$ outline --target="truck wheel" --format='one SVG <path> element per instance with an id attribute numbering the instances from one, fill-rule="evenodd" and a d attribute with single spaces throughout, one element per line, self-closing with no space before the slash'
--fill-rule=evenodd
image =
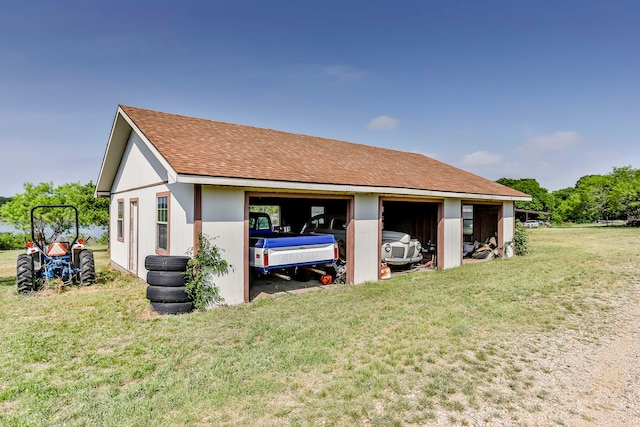
<path id="1" fill-rule="evenodd" d="M 295 272 L 294 279 L 301 282 L 308 282 L 313 276 L 313 272 L 310 270 L 306 268 L 302 267 L 297 267 Z"/>
<path id="2" fill-rule="evenodd" d="M 187 263 L 190 257 L 186 256 L 170 256 L 152 255 L 148 255 L 145 259 L 145 269 L 152 271 L 186 271 Z"/>
<path id="3" fill-rule="evenodd" d="M 152 302 L 171 303 L 190 302 L 191 300 L 185 291 L 185 287 L 172 287 L 152 286 L 148 286 L 146 292 L 146 297 Z"/>
<path id="4" fill-rule="evenodd" d="M 80 275 L 80 283 L 84 285 L 89 285 L 96 282 L 95 264 L 92 250 L 82 249 L 79 253 Z"/>
<path id="5" fill-rule="evenodd" d="M 176 271 L 147 271 L 146 282 L 150 285 L 156 286 L 173 287 L 184 287 L 187 277 L 184 272 Z"/>
<path id="6" fill-rule="evenodd" d="M 177 314 L 188 313 L 193 311 L 193 303 L 191 302 L 165 303 L 157 302 L 150 302 L 151 307 L 156 313 L 161 314 Z"/>
<path id="7" fill-rule="evenodd" d="M 30 255 L 26 254 L 19 254 L 17 261 L 17 288 L 18 292 L 27 293 L 35 290 L 34 271 L 34 266 L 33 259 Z"/>

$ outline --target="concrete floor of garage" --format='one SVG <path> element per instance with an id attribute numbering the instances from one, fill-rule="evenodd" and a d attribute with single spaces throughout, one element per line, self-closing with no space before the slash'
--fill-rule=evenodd
<path id="1" fill-rule="evenodd" d="M 273 276 L 267 276 L 254 279 L 252 279 L 250 286 L 250 300 L 253 301 L 264 298 L 287 294 L 297 294 L 312 291 L 324 290 L 327 291 L 335 290 L 348 285 L 342 284 L 335 284 L 325 285 L 315 278 L 306 282 L 302 282 L 294 280 L 287 280 Z M 436 268 L 423 267 L 419 266 L 414 268 L 406 269 L 392 270 L 392 277 L 398 275 L 409 274 L 414 272 L 431 271 L 436 271 Z"/>
<path id="2" fill-rule="evenodd" d="M 284 294 L 297 294 L 315 290 L 330 290 L 346 285 L 340 284 L 323 285 L 318 279 L 313 279 L 306 282 L 302 282 L 294 280 L 287 280 L 271 276 L 267 276 L 252 280 L 250 287 L 250 300 L 254 301 L 262 298 L 271 297 Z"/>

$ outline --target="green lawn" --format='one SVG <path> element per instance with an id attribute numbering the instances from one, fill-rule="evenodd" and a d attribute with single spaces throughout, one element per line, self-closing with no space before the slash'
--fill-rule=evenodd
<path id="1" fill-rule="evenodd" d="M 386 281 L 355 286 L 341 285 L 334 291 L 321 291 L 261 300 L 254 303 L 177 316 L 158 316 L 149 311 L 144 282 L 106 270 L 107 255 L 103 248 L 97 252 L 99 284 L 85 288 L 72 288 L 61 294 L 49 291 L 27 297 L 15 292 L 15 252 L 0 254 L 0 425 L 114 425 L 422 425 L 434 419 L 437 411 L 462 412 L 466 408 L 518 406 L 519 395 L 536 392 L 544 405 L 545 392 L 531 382 L 531 370 L 539 369 L 522 355 L 540 351 L 535 335 L 573 327 L 578 316 L 583 324 L 597 324 L 600 314 L 623 302 L 640 279 L 638 260 L 640 241 L 638 229 L 606 227 L 532 229 L 529 256 L 471 264 L 452 270 L 403 275 Z M 507 389 L 496 386 L 496 377 L 509 383 Z M 511 342 L 521 343 L 524 348 L 513 348 Z"/>

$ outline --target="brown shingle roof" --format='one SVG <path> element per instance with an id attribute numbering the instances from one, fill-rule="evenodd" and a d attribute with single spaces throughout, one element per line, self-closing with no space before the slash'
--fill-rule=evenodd
<path id="1" fill-rule="evenodd" d="M 525 194 L 423 155 L 329 139 L 165 113 L 128 106 L 120 106 L 125 113 L 179 174 L 232 178 L 239 178 L 308 183 L 371 186 L 517 197 L 528 197 Z"/>

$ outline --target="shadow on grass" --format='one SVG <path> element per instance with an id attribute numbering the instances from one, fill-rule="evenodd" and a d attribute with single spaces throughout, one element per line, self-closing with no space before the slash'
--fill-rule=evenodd
<path id="1" fill-rule="evenodd" d="M 14 276 L 12 277 L 4 277 L 0 278 L 0 287 L 5 286 L 15 286 L 16 282 L 16 277 Z"/>

